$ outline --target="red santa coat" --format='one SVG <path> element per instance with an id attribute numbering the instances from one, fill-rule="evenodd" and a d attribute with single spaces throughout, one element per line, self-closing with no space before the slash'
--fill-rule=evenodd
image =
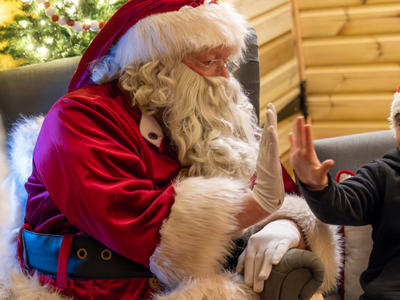
<path id="1" fill-rule="evenodd" d="M 161 135 L 160 129 L 139 128 L 142 120 L 140 110 L 131 106 L 131 101 L 114 82 L 99 86 L 91 85 L 68 94 L 57 101 L 47 115 L 38 138 L 33 157 L 33 172 L 26 185 L 28 196 L 25 221 L 30 224 L 35 232 L 57 234 L 74 233 L 87 234 L 129 259 L 149 267 L 151 257 L 160 241 L 160 229 L 164 221 L 169 216 L 176 197 L 172 183 L 182 167 L 167 139 L 159 137 L 157 141 L 153 141 L 148 135 L 152 130 L 152 137 Z M 75 295 L 82 299 L 141 299 L 147 286 L 147 279 L 75 281 L 73 285 Z M 293 182 L 285 171 L 287 191 L 295 189 Z M 54 286 L 54 279 L 41 277 L 42 281 Z"/>

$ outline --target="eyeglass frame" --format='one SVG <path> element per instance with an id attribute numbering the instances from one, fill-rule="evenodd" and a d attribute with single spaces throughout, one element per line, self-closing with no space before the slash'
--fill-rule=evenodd
<path id="1" fill-rule="evenodd" d="M 209 77 L 216 76 L 221 72 L 223 67 L 224 67 L 228 70 L 229 73 L 233 74 L 238 70 L 240 69 L 241 62 L 239 61 L 235 61 L 219 59 L 215 59 L 208 62 L 210 63 L 207 65 L 197 60 L 190 56 L 186 56 L 190 59 L 200 64 L 205 67 L 205 69 L 203 77 Z M 211 76 L 206 76 L 206 73 L 208 69 L 210 66 L 214 61 L 223 61 L 223 66 L 217 73 Z M 228 67 L 230 64 L 234 64 L 236 67 L 237 68 L 233 71 L 229 71 L 228 68 Z"/>

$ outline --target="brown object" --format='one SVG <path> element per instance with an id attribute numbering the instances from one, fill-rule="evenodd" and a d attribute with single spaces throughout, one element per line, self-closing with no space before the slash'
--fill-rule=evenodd
<path id="1" fill-rule="evenodd" d="M 55 15 L 53 16 L 51 17 L 53 18 L 51 18 L 54 23 L 58 22 L 59 18 L 59 16 Z"/>
<path id="2" fill-rule="evenodd" d="M 83 25 L 83 30 L 88 31 L 90 29 L 90 25 L 86 24 Z"/>
<path id="3" fill-rule="evenodd" d="M 100 21 L 99 24 L 99 28 L 103 28 L 105 26 L 105 22 L 104 21 Z"/>
<path id="4" fill-rule="evenodd" d="M 45 1 L 44 6 L 47 10 L 48 7 L 50 7 L 50 3 L 48 2 L 46 2 Z"/>
<path id="5" fill-rule="evenodd" d="M 68 20 L 67 23 L 67 25 L 71 27 L 74 26 L 75 22 L 74 20 Z"/>

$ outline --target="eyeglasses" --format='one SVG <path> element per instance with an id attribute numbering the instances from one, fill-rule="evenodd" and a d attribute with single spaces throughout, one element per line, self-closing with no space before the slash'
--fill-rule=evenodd
<path id="1" fill-rule="evenodd" d="M 200 66 L 204 67 L 204 77 L 208 77 L 217 76 L 221 71 L 224 66 L 228 71 L 228 72 L 232 74 L 236 72 L 240 67 L 240 61 L 233 61 L 220 59 L 216 59 L 209 62 L 208 61 L 208 65 L 205 64 L 189 56 L 187 57 L 200 65 Z"/>

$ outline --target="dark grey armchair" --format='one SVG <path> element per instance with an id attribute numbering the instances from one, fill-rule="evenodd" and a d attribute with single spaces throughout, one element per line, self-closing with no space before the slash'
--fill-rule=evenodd
<path id="1" fill-rule="evenodd" d="M 80 57 L 73 57 L 40 64 L 17 68 L 0 72 L 0 111 L 5 128 L 8 132 L 20 114 L 29 116 L 31 115 L 46 114 L 56 100 L 65 94 L 70 80 L 78 64 Z M 265 288 L 262 294 L 262 300 L 285 300 L 310 299 L 322 283 L 324 275 L 322 263 L 313 253 L 296 249 L 292 249 L 286 254 L 281 263 L 273 268 L 272 274 L 265 284 Z M 249 50 L 247 56 L 247 62 L 236 75 L 247 91 L 257 113 L 259 112 L 259 89 L 260 83 L 257 38 L 255 32 L 248 42 Z"/>

